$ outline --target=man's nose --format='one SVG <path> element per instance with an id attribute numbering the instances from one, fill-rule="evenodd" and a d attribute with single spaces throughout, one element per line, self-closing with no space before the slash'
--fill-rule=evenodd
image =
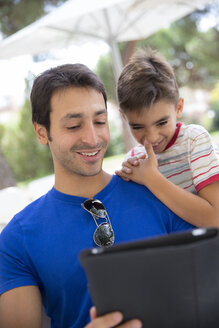
<path id="1" fill-rule="evenodd" d="M 88 144 L 92 146 L 95 146 L 98 142 L 98 138 L 96 130 L 94 125 L 92 124 L 88 124 L 85 128 L 83 132 L 82 140 L 83 142 Z"/>

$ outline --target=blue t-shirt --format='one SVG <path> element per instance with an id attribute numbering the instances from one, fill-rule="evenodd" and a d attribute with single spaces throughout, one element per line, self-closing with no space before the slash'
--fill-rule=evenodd
<path id="1" fill-rule="evenodd" d="M 46 312 L 51 319 L 51 326 L 57 328 L 84 327 L 89 320 L 89 310 L 92 304 L 87 288 L 86 276 L 79 262 L 79 253 L 82 249 L 94 247 L 93 236 L 96 225 L 91 215 L 80 206 L 86 198 L 64 194 L 52 188 L 48 193 L 32 203 L 14 217 L 4 229 L 0 236 L 0 294 L 17 287 L 28 285 L 37 285 L 41 291 L 43 303 Z M 194 227 L 178 217 L 164 205 L 145 187 L 131 182 L 126 182 L 114 175 L 109 184 L 94 197 L 102 201 L 108 213 L 115 235 L 115 243 L 141 239 L 177 231 L 187 230 Z"/>

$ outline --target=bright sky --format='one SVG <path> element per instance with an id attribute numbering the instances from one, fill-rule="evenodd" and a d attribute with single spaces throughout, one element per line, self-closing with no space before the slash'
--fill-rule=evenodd
<path id="1" fill-rule="evenodd" d="M 48 68 L 67 63 L 74 63 L 79 62 L 84 64 L 88 66 L 89 68 L 94 69 L 97 63 L 100 56 L 101 55 L 109 51 L 109 47 L 105 43 L 101 42 L 91 43 L 92 42 L 77 46 L 72 46 L 67 49 L 57 51 L 52 53 L 57 59 L 52 60 L 52 59 L 36 63 L 32 61 L 32 56 L 28 55 L 24 56 L 16 57 L 9 60 L 0 60 L 0 108 L 6 105 L 7 97 L 12 97 L 17 104 L 22 105 L 24 98 L 25 81 L 24 80 L 28 75 L 29 71 L 35 75 L 37 75 Z"/>

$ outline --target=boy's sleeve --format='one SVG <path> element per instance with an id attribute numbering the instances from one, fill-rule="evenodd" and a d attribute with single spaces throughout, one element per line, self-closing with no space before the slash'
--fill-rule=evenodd
<path id="1" fill-rule="evenodd" d="M 29 264 L 29 260 L 25 245 L 22 231 L 17 223 L 10 224 L 4 228 L 0 235 L 0 294 L 1 294 L 11 289 L 18 287 L 30 285 L 38 285 L 31 271 L 31 268 Z"/>
<path id="2" fill-rule="evenodd" d="M 125 156 L 124 161 L 125 161 L 129 158 L 136 156 L 138 157 L 139 156 L 143 154 L 146 154 L 146 151 L 144 147 L 140 144 L 138 144 L 138 145 L 132 148 Z"/>
<path id="3" fill-rule="evenodd" d="M 217 146 L 213 142 L 208 132 L 204 129 L 199 131 L 201 132 L 191 139 L 190 148 L 190 164 L 191 170 L 193 177 L 193 182 L 195 186 L 197 192 L 201 190 L 204 187 L 211 183 L 219 180 L 219 150 Z"/>

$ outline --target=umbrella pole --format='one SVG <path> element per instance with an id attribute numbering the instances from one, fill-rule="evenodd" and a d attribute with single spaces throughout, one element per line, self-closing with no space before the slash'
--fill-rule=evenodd
<path id="1" fill-rule="evenodd" d="M 123 66 L 121 57 L 118 45 L 114 39 L 111 39 L 109 42 L 110 48 L 111 46 L 112 62 L 114 71 L 114 75 L 115 87 L 116 85 Z M 133 147 L 136 145 L 136 142 L 130 131 L 129 125 L 127 123 L 122 116 L 119 117 L 121 117 L 123 133 L 124 151 L 127 152 Z"/>
<path id="2" fill-rule="evenodd" d="M 123 66 L 121 56 L 119 49 L 118 44 L 116 41 L 116 39 L 113 35 L 108 14 L 107 9 L 104 9 L 103 12 L 106 22 L 108 30 L 109 37 L 107 41 L 111 49 L 112 59 L 113 68 L 114 72 L 114 75 L 115 87 L 116 85 Z M 124 147 L 124 151 L 127 152 L 135 145 L 136 145 L 136 142 L 130 131 L 130 129 L 127 123 L 124 119 L 124 118 L 120 116 L 122 121 L 123 137 Z"/>
<path id="3" fill-rule="evenodd" d="M 117 42 L 113 39 L 113 38 L 109 40 L 109 44 L 111 49 L 112 59 L 113 66 L 114 72 L 114 76 L 116 83 L 118 80 L 118 79 L 123 67 L 121 56 Z"/>

